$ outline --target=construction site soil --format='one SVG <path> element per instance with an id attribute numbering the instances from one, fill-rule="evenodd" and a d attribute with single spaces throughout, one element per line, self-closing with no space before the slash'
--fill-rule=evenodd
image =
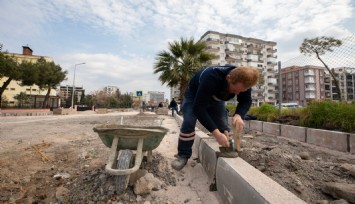
<path id="1" fill-rule="evenodd" d="M 153 190 L 150 194 L 136 195 L 132 186 L 128 186 L 125 193 L 121 195 L 116 195 L 114 176 L 107 174 L 104 169 L 110 150 L 102 143 L 97 134 L 93 130 L 94 126 L 112 121 L 119 121 L 119 115 L 87 113 L 79 116 L 13 117 L 6 117 L 0 118 L 0 173 L 0 203 L 145 203 L 220 203 L 217 192 L 209 192 L 209 182 L 199 183 L 200 178 L 193 175 L 193 171 L 198 171 L 200 166 L 193 157 L 181 172 L 175 171 L 169 167 L 175 153 L 178 135 L 178 127 L 171 116 L 159 116 L 164 119 L 163 126 L 168 128 L 172 127 L 160 146 L 169 145 L 153 152 L 153 162 L 148 162 L 144 159 L 140 168 L 146 170 L 161 182 L 161 188 Z M 322 148 L 283 138 L 270 136 L 256 132 L 247 132 L 242 138 L 242 151 L 239 155 L 250 164 L 308 203 L 329 203 L 339 199 L 325 193 L 322 189 L 325 183 L 330 182 L 349 184 L 355 184 L 355 179 L 350 170 L 355 166 L 355 155 Z M 185 191 L 184 187 L 188 187 L 199 194 L 197 198 Z M 188 197 L 183 197 L 183 191 Z M 182 195 L 180 198 L 176 194 Z"/>

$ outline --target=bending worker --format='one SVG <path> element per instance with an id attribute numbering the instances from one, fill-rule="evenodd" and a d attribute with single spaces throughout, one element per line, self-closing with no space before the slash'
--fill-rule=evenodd
<path id="1" fill-rule="evenodd" d="M 231 99 L 237 95 L 238 105 L 236 109 L 231 123 L 236 126 L 239 130 L 243 130 L 244 126 L 243 118 L 248 111 L 252 103 L 251 94 L 251 87 L 257 83 L 259 77 L 259 73 L 257 69 L 249 67 L 221 66 L 212 66 L 201 70 L 192 77 L 185 92 L 182 105 L 183 121 L 180 131 L 178 145 L 178 153 L 177 158 L 171 164 L 175 170 L 181 170 L 186 164 L 192 153 L 192 146 L 194 142 L 196 121 L 198 119 L 201 124 L 209 131 L 210 131 L 217 141 L 221 146 L 228 147 L 229 142 L 223 132 L 231 130 L 228 126 L 228 115 L 225 102 Z"/>

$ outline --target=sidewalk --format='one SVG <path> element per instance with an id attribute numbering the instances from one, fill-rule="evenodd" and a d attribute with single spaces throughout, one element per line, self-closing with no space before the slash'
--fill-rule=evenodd
<path id="1" fill-rule="evenodd" d="M 171 201 L 175 203 L 186 203 L 188 200 L 188 203 L 223 203 L 217 191 L 209 191 L 209 187 L 211 183 L 209 180 L 209 178 L 201 164 L 196 162 L 193 158 L 197 158 L 196 154 L 194 151 L 192 157 L 182 171 L 178 171 L 172 170 L 177 178 L 177 186 L 169 186 L 166 191 L 163 190 L 150 192 L 151 194 L 161 198 L 170 198 Z M 173 155 L 177 153 L 177 149 L 179 129 L 178 125 L 175 119 L 169 113 L 169 116 L 159 116 L 164 119 L 162 126 L 170 130 L 169 131 L 164 138 L 162 142 L 156 150 L 153 150 L 162 154 L 169 163 L 170 166 L 172 160 L 176 158 Z M 172 197 L 175 200 L 171 200 Z"/>

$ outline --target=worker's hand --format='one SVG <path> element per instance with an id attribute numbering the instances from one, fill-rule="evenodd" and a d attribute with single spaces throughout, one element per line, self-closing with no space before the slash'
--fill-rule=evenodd
<path id="1" fill-rule="evenodd" d="M 237 114 L 236 113 L 232 119 L 232 123 L 235 128 L 236 126 L 236 130 L 240 132 L 244 129 L 244 122 L 240 115 Z"/>
<path id="2" fill-rule="evenodd" d="M 212 133 L 215 138 L 219 144 L 220 145 L 224 147 L 229 147 L 229 142 L 226 135 L 222 133 L 217 129 L 215 129 Z"/>

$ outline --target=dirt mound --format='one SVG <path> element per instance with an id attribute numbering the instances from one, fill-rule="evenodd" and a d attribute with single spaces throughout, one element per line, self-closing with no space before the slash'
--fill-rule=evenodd
<path id="1" fill-rule="evenodd" d="M 107 203 L 107 201 L 120 201 L 124 203 L 139 203 L 142 201 L 148 201 L 151 203 L 158 203 L 163 201 L 158 198 L 153 197 L 149 194 L 140 196 L 135 195 L 133 190 L 133 186 L 128 186 L 124 194 L 118 196 L 115 190 L 115 176 L 112 176 L 106 173 L 103 166 L 95 169 L 88 169 L 83 172 L 65 187 L 69 190 L 69 203 Z M 146 158 L 142 162 L 140 169 L 145 170 L 153 174 L 155 178 L 157 178 L 162 181 L 161 190 L 169 186 L 176 186 L 176 180 L 171 171 L 168 167 L 168 163 L 163 156 L 158 153 L 154 153 L 152 162 L 147 162 Z"/>
<path id="2" fill-rule="evenodd" d="M 355 184 L 355 177 L 351 176 L 351 173 L 346 166 L 355 165 L 355 156 L 351 154 L 339 152 L 317 147 L 303 143 L 289 140 L 285 138 L 275 137 L 252 131 L 243 136 L 242 144 L 243 150 L 240 155 L 243 159 L 256 168 L 308 203 L 316 203 L 325 200 L 332 201 L 337 199 L 321 191 L 327 182 L 332 182 L 348 184 Z"/>

